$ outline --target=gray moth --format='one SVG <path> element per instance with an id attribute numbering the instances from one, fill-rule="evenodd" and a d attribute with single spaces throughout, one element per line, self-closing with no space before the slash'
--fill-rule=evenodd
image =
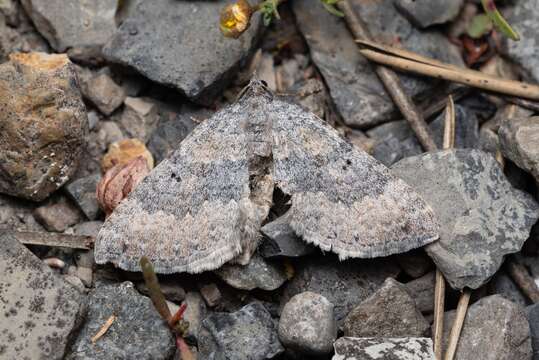
<path id="1" fill-rule="evenodd" d="M 432 210 L 411 187 L 391 174 L 388 169 L 366 153 L 345 142 L 334 129 L 312 114 L 271 94 L 260 81 L 253 80 L 234 104 L 220 111 L 194 129 L 173 154 L 158 165 L 120 205 L 105 222 L 95 242 L 96 263 L 111 262 L 125 270 L 140 271 L 139 260 L 144 255 L 152 261 L 157 273 L 196 273 L 216 269 L 230 261 L 246 265 L 261 240 L 260 229 L 267 219 L 275 188 L 290 196 L 291 205 L 288 214 L 291 228 L 300 238 L 321 248 L 338 254 L 340 259 L 381 257 L 408 251 L 435 241 L 438 237 L 438 227 Z"/>

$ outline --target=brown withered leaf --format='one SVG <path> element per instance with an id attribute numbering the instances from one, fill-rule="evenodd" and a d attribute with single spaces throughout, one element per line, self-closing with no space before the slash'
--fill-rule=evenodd
<path id="1" fill-rule="evenodd" d="M 146 147 L 144 143 L 137 139 L 125 139 L 113 143 L 110 145 L 108 150 L 101 162 L 101 166 L 103 173 L 106 173 L 108 170 L 117 165 L 125 165 L 138 156 L 143 156 L 147 162 L 150 170 L 154 167 L 154 160 L 152 155 Z"/>
<path id="2" fill-rule="evenodd" d="M 150 170 L 148 163 L 145 157 L 141 155 L 133 159 L 126 164 L 118 164 L 107 171 L 97 186 L 96 193 L 97 199 L 100 206 L 108 217 L 124 198 L 128 196 L 145 176 L 149 174 Z"/>

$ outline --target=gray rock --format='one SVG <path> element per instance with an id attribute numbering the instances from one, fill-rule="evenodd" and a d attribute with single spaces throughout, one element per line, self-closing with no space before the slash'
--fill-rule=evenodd
<path id="1" fill-rule="evenodd" d="M 477 150 L 447 150 L 403 159 L 392 167 L 392 172 L 414 187 L 433 208 L 441 225 L 440 240 L 425 248 L 452 287 L 460 289 L 466 286 L 475 289 L 484 284 L 500 267 L 505 255 L 519 251 L 539 216 L 539 206 L 530 195 L 513 188 L 507 180 L 495 159 L 490 154 Z"/>
<path id="2" fill-rule="evenodd" d="M 125 282 L 121 284 L 105 285 L 95 288 L 88 297 L 88 312 L 86 321 L 71 348 L 70 352 L 66 358 L 70 360 L 81 359 L 170 359 L 175 351 L 175 340 L 165 321 L 158 314 L 149 298 L 139 295 L 131 282 Z M 115 315 L 116 319 L 104 335 L 97 342 L 92 343 L 91 338 L 96 334 L 111 315 Z"/>
<path id="3" fill-rule="evenodd" d="M 368 135 L 377 138 L 372 154 L 377 159 L 387 166 L 389 166 L 404 158 L 416 155 L 422 154 L 423 150 L 411 128 L 405 120 L 392 122 L 381 125 L 367 132 Z M 455 134 L 455 148 L 478 148 L 480 143 L 479 138 L 479 122 L 477 116 L 466 108 L 457 104 L 455 107 L 456 123 Z M 444 113 L 442 113 L 429 125 L 435 141 L 439 148 L 442 148 L 444 125 Z"/>
<path id="4" fill-rule="evenodd" d="M 454 360 L 484 359 L 487 353 L 488 359 L 505 360 L 527 360 L 532 358 L 532 351 L 529 325 L 525 313 L 524 308 L 498 295 L 494 295 L 483 298 L 469 307 L 462 329 L 455 355 Z M 452 324 L 455 317 L 455 311 L 446 312 L 444 319 L 444 324 Z M 444 348 L 447 349 L 447 342 L 451 328 L 444 325 Z"/>
<path id="5" fill-rule="evenodd" d="M 203 359 L 224 360 L 259 360 L 270 359 L 282 353 L 284 350 L 278 339 L 277 326 L 264 306 L 259 303 L 252 303 L 233 313 L 212 313 L 204 319 L 199 337 L 199 357 Z"/>
<path id="6" fill-rule="evenodd" d="M 529 323 L 530 331 L 531 341 L 533 352 L 533 360 L 539 360 L 539 304 L 535 304 L 530 306 L 526 309 L 527 317 Z"/>
<path id="7" fill-rule="evenodd" d="M 192 339 L 196 341 L 198 340 L 198 335 L 203 319 L 206 317 L 208 312 L 204 300 L 201 295 L 197 292 L 188 292 L 185 297 L 184 303 L 186 303 L 187 307 L 183 317 L 183 319 L 189 322 L 189 327 L 185 337 L 188 339 Z"/>
<path id="8" fill-rule="evenodd" d="M 350 312 L 344 321 L 343 328 L 345 336 L 354 337 L 418 337 L 426 335 L 430 327 L 428 323 L 417 308 L 414 300 L 408 292 L 405 286 L 389 277 L 385 282 L 382 287 L 362 302 Z"/>
<path id="9" fill-rule="evenodd" d="M 329 98 L 323 82 L 316 78 L 312 78 L 303 82 L 299 82 L 293 86 L 290 90 L 294 95 L 294 101 L 308 111 L 323 119 L 328 111 L 328 102 Z"/>
<path id="10" fill-rule="evenodd" d="M 337 336 L 337 327 L 333 311 L 334 306 L 324 297 L 318 294 L 311 292 L 304 292 L 293 297 L 285 305 L 281 314 L 278 331 L 280 340 L 285 347 L 303 354 L 318 356 L 330 353 L 333 348 L 332 346 Z"/>
<path id="11" fill-rule="evenodd" d="M 283 215 L 275 220 L 268 223 L 263 226 L 260 231 L 265 237 L 263 242 L 259 246 L 258 250 L 262 257 L 268 258 L 281 256 L 288 257 L 298 257 L 306 255 L 314 251 L 314 247 L 299 239 L 289 224 L 289 220 L 287 216 Z"/>
<path id="12" fill-rule="evenodd" d="M 152 134 L 148 143 L 148 148 L 154 156 L 156 164 L 167 158 L 170 153 L 177 148 L 179 144 L 198 124 L 212 115 L 212 111 L 204 108 L 199 108 L 189 105 L 182 105 L 180 109 L 168 109 L 166 108 L 160 109 L 160 118 L 156 129 Z"/>
<path id="13" fill-rule="evenodd" d="M 120 123 L 128 136 L 132 138 L 136 138 L 145 143 L 149 140 L 153 132 L 157 127 L 159 119 L 157 104 L 147 99 L 128 97 L 124 100 L 125 106 L 124 111 L 120 120 Z"/>
<path id="14" fill-rule="evenodd" d="M 396 110 L 368 61 L 359 54 L 353 38 L 348 31 L 343 20 L 327 12 L 320 2 L 314 2 L 310 0 L 295 0 L 292 5 L 298 25 L 310 48 L 312 59 L 320 71 L 329 88 L 332 99 L 347 126 L 366 127 L 388 121 Z M 394 41 L 397 37 L 404 48 L 457 65 L 463 64 L 460 55 L 444 36 L 435 32 L 419 32 L 393 7 L 393 0 L 381 1 L 352 1 L 351 5 L 362 17 L 377 39 Z M 408 94 L 415 95 L 428 88 L 428 83 L 409 76 L 402 76 Z"/>
<path id="15" fill-rule="evenodd" d="M 184 289 L 179 285 L 178 281 L 172 280 L 173 281 L 165 280 L 161 280 L 160 283 L 161 290 L 166 299 L 173 302 L 180 302 L 185 299 L 186 293 Z M 144 282 L 136 284 L 137 290 L 146 296 L 150 296 L 148 288 Z"/>
<path id="16" fill-rule="evenodd" d="M 133 68 L 146 77 L 161 84 L 175 88 L 193 100 L 209 103 L 218 95 L 238 68 L 246 62 L 256 42 L 261 23 L 257 15 L 252 19 L 250 28 L 237 40 L 224 38 L 219 29 L 218 22 L 220 10 L 229 2 L 225 0 L 189 2 L 185 1 L 167 0 L 163 1 L 144 1 L 137 6 L 132 16 L 125 20 L 103 51 L 110 61 L 122 64 Z"/>
<path id="17" fill-rule="evenodd" d="M 502 121 L 498 132 L 502 154 L 513 162 L 522 169 L 532 174 L 539 185 L 539 143 L 537 140 L 539 136 L 539 117 L 520 117 L 518 118 L 507 118 Z"/>
<path id="18" fill-rule="evenodd" d="M 99 109 L 100 112 L 106 115 L 111 115 L 114 111 L 120 107 L 126 98 L 126 94 L 123 88 L 114 82 L 108 74 L 104 73 L 101 73 L 94 76 L 92 75 L 87 79 L 83 79 L 80 83 L 83 96 Z"/>
<path id="19" fill-rule="evenodd" d="M 536 44 L 539 40 L 539 10 L 535 1 L 518 1 L 512 6 L 510 11 L 505 13 L 507 20 L 520 35 L 520 41 L 514 41 L 507 39 L 505 42 L 505 53 L 514 61 L 520 64 L 526 70 L 529 75 L 535 82 L 539 81 L 539 49 Z"/>
<path id="20" fill-rule="evenodd" d="M 102 221 L 85 221 L 87 222 L 83 222 L 76 224 L 73 228 L 73 232 L 78 235 L 92 236 L 95 237 L 99 231 L 103 223 Z"/>
<path id="21" fill-rule="evenodd" d="M 433 271 L 419 278 L 404 284 L 409 294 L 411 295 L 415 302 L 417 309 L 423 313 L 432 313 L 434 309 L 434 298 L 435 276 L 435 272 Z"/>
<path id="22" fill-rule="evenodd" d="M 0 235 L 0 307 L 0 359 L 63 359 L 66 348 L 78 325 L 78 318 L 84 312 L 83 303 L 83 295 L 73 286 L 67 283 L 14 238 L 8 235 Z"/>
<path id="23" fill-rule="evenodd" d="M 406 274 L 414 278 L 418 278 L 426 274 L 433 266 L 431 259 L 422 251 L 413 251 L 406 253 L 397 255 L 396 259 L 400 266 Z"/>
<path id="24" fill-rule="evenodd" d="M 399 11 L 417 27 L 424 28 L 434 25 L 446 23 L 454 19 L 458 15 L 463 4 L 463 0 L 454 0 L 450 1 L 442 0 L 395 0 L 395 5 Z"/>
<path id="25" fill-rule="evenodd" d="M 65 188 L 67 193 L 76 203 L 89 220 L 96 220 L 100 211 L 96 196 L 96 191 L 97 185 L 101 177 L 99 173 L 78 179 L 68 184 Z"/>
<path id="26" fill-rule="evenodd" d="M 209 307 L 214 307 L 218 305 L 222 297 L 221 293 L 219 289 L 215 283 L 209 283 L 211 284 L 207 284 L 200 287 L 200 293 L 202 296 L 204 300 Z"/>
<path id="27" fill-rule="evenodd" d="M 58 232 L 62 232 L 71 226 L 79 222 L 83 219 L 83 216 L 79 209 L 75 206 L 65 197 L 62 197 L 57 200 L 49 201 L 45 204 L 35 209 L 34 216 L 37 221 L 49 231 Z"/>
<path id="28" fill-rule="evenodd" d="M 66 50 L 74 50 L 80 56 L 85 53 L 92 57 L 99 53 L 101 48 L 109 39 L 116 29 L 115 17 L 118 4 L 117 0 L 74 1 L 66 2 L 62 0 L 23 0 L 22 4 L 38 30 L 48 41 L 51 46 L 58 52 L 66 52 Z"/>
<path id="29" fill-rule="evenodd" d="M 358 304 L 376 291 L 383 283 L 387 277 L 396 277 L 399 271 L 393 262 L 380 259 L 374 260 L 350 260 L 342 262 L 331 262 L 324 259 L 320 260 L 310 259 L 307 263 L 298 268 L 294 277 L 285 287 L 281 301 L 282 307 L 295 295 L 307 291 L 317 293 L 325 297 L 335 306 L 334 311 L 336 319 L 340 325 L 348 313 Z"/>
<path id="30" fill-rule="evenodd" d="M 435 360 L 432 340 L 429 338 L 360 338 L 342 337 L 334 343 L 335 353 L 333 360 L 428 360 Z"/>
<path id="31" fill-rule="evenodd" d="M 508 275 L 505 272 L 501 271 L 496 274 L 489 283 L 489 292 L 492 294 L 497 294 L 519 305 L 524 307 L 528 305 L 527 299 L 522 293 L 518 287 Z"/>
<path id="32" fill-rule="evenodd" d="M 280 264 L 267 261 L 259 255 L 255 254 L 247 265 L 243 266 L 238 264 L 226 264 L 215 272 L 221 279 L 231 286 L 237 289 L 247 290 L 260 289 L 270 291 L 279 288 L 287 279 L 286 273 Z"/>
<path id="33" fill-rule="evenodd" d="M 10 61 L 0 65 L 0 157 L 0 192 L 37 201 L 43 200 L 67 182 L 76 170 L 81 156 L 87 130 L 86 110 L 82 101 L 74 68 L 65 55 L 52 55 L 40 53 L 12 54 Z"/>

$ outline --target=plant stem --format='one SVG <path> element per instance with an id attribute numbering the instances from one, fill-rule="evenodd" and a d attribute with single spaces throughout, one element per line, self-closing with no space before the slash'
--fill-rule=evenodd
<path id="1" fill-rule="evenodd" d="M 469 289 L 465 289 L 461 295 L 457 306 L 456 315 L 451 331 L 448 343 L 448 347 L 445 356 L 445 360 L 453 360 L 455 355 L 462 328 L 465 320 L 466 315 L 471 294 L 471 292 Z"/>

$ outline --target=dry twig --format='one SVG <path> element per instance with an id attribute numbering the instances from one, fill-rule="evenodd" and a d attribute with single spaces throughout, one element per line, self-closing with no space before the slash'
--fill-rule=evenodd
<path id="1" fill-rule="evenodd" d="M 471 290 L 465 289 L 462 293 L 457 306 L 456 315 L 451 331 L 449 338 L 447 351 L 445 355 L 445 360 L 453 360 L 457 347 L 460 336 L 461 331 L 463 326 L 466 315 L 471 294 Z"/>
<path id="2" fill-rule="evenodd" d="M 539 289 L 533 278 L 529 274 L 526 268 L 521 264 L 513 257 L 507 259 L 506 265 L 509 273 L 511 277 L 519 287 L 526 296 L 534 303 L 539 303 Z"/>
<path id="3" fill-rule="evenodd" d="M 403 88 L 399 78 L 394 71 L 386 67 L 377 65 L 375 68 L 376 73 L 384 85 L 386 90 L 410 125 L 422 146 L 428 151 L 435 151 L 437 148 L 429 129 L 422 115 L 418 110 L 411 99 L 406 93 Z M 366 26 L 357 14 L 353 10 L 348 0 L 343 0 L 338 2 L 339 9 L 344 13 L 347 24 L 354 37 L 363 40 L 371 41 L 372 37 Z"/>
<path id="4" fill-rule="evenodd" d="M 357 41 L 363 48 L 359 50 L 361 54 L 372 61 L 404 71 L 426 76 L 447 80 L 489 91 L 516 97 L 534 100 L 539 100 L 539 86 L 532 84 L 511 80 L 502 79 L 473 70 L 466 68 L 461 68 L 426 57 L 417 54 L 406 50 L 381 45 L 373 42 L 361 39 Z"/>
<path id="5" fill-rule="evenodd" d="M 9 230 L 0 230 L 0 234 L 6 233 L 16 238 L 20 242 L 27 245 L 40 245 L 54 247 L 64 247 L 68 248 L 90 250 L 93 246 L 94 238 L 90 236 L 73 235 L 50 232 L 33 232 Z"/>
<path id="6" fill-rule="evenodd" d="M 112 325 L 115 320 L 116 320 L 116 316 L 113 314 L 108 318 L 104 324 L 96 334 L 91 338 L 91 342 L 94 343 L 96 343 L 108 330 Z"/>

